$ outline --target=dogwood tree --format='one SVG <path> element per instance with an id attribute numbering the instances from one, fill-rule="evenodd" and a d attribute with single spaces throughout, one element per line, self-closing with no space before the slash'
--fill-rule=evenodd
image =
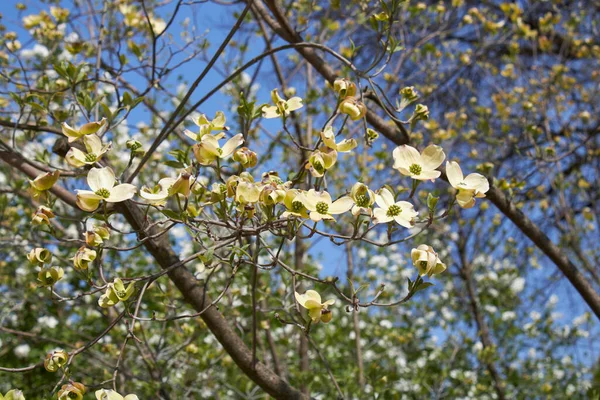
<path id="1" fill-rule="evenodd" d="M 36 399 L 309 398 L 580 398 L 598 396 L 594 321 L 600 316 L 598 222 L 598 94 L 600 46 L 593 9 L 579 2 L 353 1 L 303 1 L 68 0 L 62 1 L 23 1 L 2 12 L 0 60 L 0 232 L 1 238 L 0 399 Z"/>

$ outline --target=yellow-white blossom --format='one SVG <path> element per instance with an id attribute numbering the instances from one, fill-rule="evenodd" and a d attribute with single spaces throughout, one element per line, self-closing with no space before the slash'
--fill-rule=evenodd
<path id="1" fill-rule="evenodd" d="M 406 201 L 400 201 L 396 202 L 392 193 L 386 188 L 382 188 L 376 195 L 376 203 L 380 208 L 375 208 L 373 212 L 375 224 L 386 223 L 392 221 L 394 221 L 403 226 L 410 229 L 413 225 L 413 219 L 419 214 L 414 209 L 413 205 Z"/>
<path id="2" fill-rule="evenodd" d="M 289 99 L 290 100 L 285 100 L 279 96 L 277 88 L 271 91 L 271 98 L 274 104 L 273 106 L 266 106 L 262 108 L 263 117 L 268 119 L 273 118 L 277 118 L 283 116 L 288 116 L 291 112 L 299 109 L 303 107 L 302 100 L 301 98 L 296 96 Z"/>
<path id="3" fill-rule="evenodd" d="M 56 372 L 58 369 L 63 367 L 67 362 L 69 358 L 68 353 L 63 350 L 56 350 L 47 354 L 45 359 L 44 364 L 45 369 L 49 372 Z"/>
<path id="4" fill-rule="evenodd" d="M 87 178 L 87 183 L 92 190 L 77 190 L 77 204 L 82 210 L 90 212 L 96 210 L 102 200 L 111 203 L 121 202 L 129 199 L 133 197 L 137 190 L 135 186 L 130 184 L 120 184 L 115 186 L 116 180 L 114 173 L 108 166 L 104 168 L 92 168 L 89 172 Z"/>
<path id="5" fill-rule="evenodd" d="M 367 213 L 370 217 L 372 214 L 372 206 L 375 202 L 376 197 L 375 193 L 362 183 L 357 182 L 352 187 L 350 196 L 355 204 L 352 208 L 352 213 L 354 216 L 358 215 L 362 212 Z"/>
<path id="6" fill-rule="evenodd" d="M 209 134 L 213 131 L 219 131 L 228 130 L 228 127 L 224 124 L 226 124 L 226 118 L 223 112 L 218 111 L 212 121 L 208 120 L 206 116 L 202 114 L 196 119 L 191 119 L 199 128 L 199 133 L 195 133 L 187 129 L 184 131 L 185 135 L 189 137 L 195 141 L 201 141 L 202 136 Z"/>
<path id="7" fill-rule="evenodd" d="M 73 128 L 66 123 L 66 122 L 62 124 L 62 131 L 65 136 L 67 136 L 69 143 L 75 141 L 81 137 L 88 135 L 95 134 L 102 135 L 108 126 L 108 122 L 105 117 L 100 121 L 94 122 L 90 122 L 83 125 L 78 129 Z"/>
<path id="8" fill-rule="evenodd" d="M 39 286 L 52 286 L 61 279 L 64 275 L 64 270 L 59 267 L 50 267 L 48 268 L 44 268 L 38 272 L 38 278 L 37 278 Z"/>
<path id="9" fill-rule="evenodd" d="M 302 201 L 301 191 L 297 189 L 288 189 L 282 203 L 286 206 L 286 211 L 280 216 L 283 218 L 287 218 L 291 216 L 299 217 L 304 218 L 309 218 L 306 208 Z"/>
<path id="10" fill-rule="evenodd" d="M 344 196 L 333 202 L 329 193 L 324 191 L 318 192 L 311 188 L 310 190 L 300 195 L 297 199 L 301 201 L 310 212 L 310 219 L 316 222 L 324 219 L 332 220 L 335 218 L 331 215 L 341 214 L 351 209 L 354 204 L 352 198 L 348 196 Z"/>
<path id="11" fill-rule="evenodd" d="M 336 163 L 337 159 L 337 151 L 333 150 L 323 147 L 322 149 L 316 150 L 309 156 L 308 162 L 305 168 L 309 170 L 314 177 L 322 177 L 328 169 L 330 169 Z"/>
<path id="12" fill-rule="evenodd" d="M 95 392 L 96 398 L 98 400 L 139 400 L 136 394 L 130 394 L 129 395 L 123 396 L 113 390 L 101 389 Z"/>
<path id="13" fill-rule="evenodd" d="M 71 382 L 62 386 L 58 393 L 58 400 L 83 400 L 83 397 L 87 391 L 86 387 L 82 384 L 78 382 L 72 382 Z"/>
<path id="14" fill-rule="evenodd" d="M 78 168 L 87 165 L 92 165 L 99 161 L 102 157 L 111 147 L 111 143 L 103 144 L 100 138 L 96 135 L 86 135 L 83 139 L 87 152 L 86 153 L 74 147 L 70 148 L 65 157 L 66 161 L 71 165 Z"/>
<path id="15" fill-rule="evenodd" d="M 334 81 L 333 88 L 336 93 L 342 98 L 350 97 L 355 95 L 357 91 L 357 87 L 353 82 L 346 78 L 339 78 Z"/>
<path id="16" fill-rule="evenodd" d="M 418 180 L 433 180 L 439 177 L 442 172 L 435 170 L 441 165 L 445 158 L 445 154 L 442 148 L 435 145 L 431 145 L 424 149 L 421 154 L 413 147 L 407 145 L 403 145 L 395 148 L 393 152 L 394 164 L 393 168 L 397 169 L 402 174 Z"/>
<path id="17" fill-rule="evenodd" d="M 132 282 L 126 287 L 120 278 L 116 278 L 113 282 L 108 284 L 105 294 L 104 294 L 99 298 L 98 303 L 100 307 L 107 308 L 113 306 L 119 302 L 128 300 L 135 291 L 134 282 Z"/>
<path id="18" fill-rule="evenodd" d="M 51 209 L 45 206 L 39 206 L 37 210 L 33 213 L 31 223 L 33 225 L 50 225 L 50 221 L 48 221 L 56 216 Z"/>
<path id="19" fill-rule="evenodd" d="M 0 400 L 25 400 L 25 398 L 21 390 L 16 389 L 12 389 L 7 392 L 4 396 L 0 393 Z"/>
<path id="20" fill-rule="evenodd" d="M 50 189 L 57 181 L 60 175 L 60 171 L 57 170 L 53 172 L 43 173 L 39 175 L 33 180 L 29 180 L 32 190 L 36 193 L 42 192 Z"/>
<path id="21" fill-rule="evenodd" d="M 88 270 L 89 264 L 95 260 L 97 255 L 96 251 L 88 248 L 82 245 L 78 250 L 73 258 L 70 259 L 73 261 L 74 267 L 77 271 Z"/>
<path id="22" fill-rule="evenodd" d="M 313 290 L 308 290 L 303 294 L 295 293 L 296 300 L 302 307 L 306 308 L 313 323 L 317 323 L 321 321 L 325 323 L 329 322 L 332 318 L 332 312 L 327 308 L 335 303 L 335 299 L 328 300 L 322 303 L 320 294 Z"/>
<path id="23" fill-rule="evenodd" d="M 426 274 L 430 277 L 433 275 L 443 273 L 446 269 L 446 265 L 442 263 L 437 254 L 432 247 L 424 244 L 423 244 L 414 249 L 411 250 L 411 258 L 414 266 L 418 267 L 419 275 L 423 276 Z"/>
<path id="24" fill-rule="evenodd" d="M 231 138 L 221 147 L 219 143 L 219 139 L 223 138 L 224 134 L 222 133 L 217 135 L 211 135 L 209 134 L 202 136 L 200 143 L 193 146 L 193 152 L 198 162 L 202 165 L 209 165 L 214 161 L 218 159 L 224 159 L 230 156 L 234 152 L 236 148 L 242 145 L 244 141 L 242 133 L 236 135 Z"/>
<path id="25" fill-rule="evenodd" d="M 336 151 L 341 152 L 349 152 L 357 147 L 357 143 L 355 139 L 344 139 L 336 144 L 335 138 L 335 134 L 333 130 L 332 126 L 327 126 L 321 133 L 321 137 L 325 145 L 329 148 Z"/>
<path id="26" fill-rule="evenodd" d="M 52 254 L 49 249 L 41 248 L 33 248 L 27 256 L 30 263 L 35 264 L 39 264 L 50 263 L 52 260 Z"/>
<path id="27" fill-rule="evenodd" d="M 486 193 L 489 189 L 489 182 L 483 175 L 476 173 L 472 173 L 465 177 L 458 163 L 453 161 L 446 162 L 446 172 L 449 182 L 454 188 L 458 190 L 456 197 L 458 204 L 463 208 L 470 208 L 474 206 L 475 202 L 475 198 L 484 198 Z"/>
<path id="28" fill-rule="evenodd" d="M 358 120 L 364 117 L 367 113 L 367 109 L 364 103 L 353 97 L 348 97 L 340 103 L 339 112 L 346 114 L 350 117 L 351 120 Z"/>

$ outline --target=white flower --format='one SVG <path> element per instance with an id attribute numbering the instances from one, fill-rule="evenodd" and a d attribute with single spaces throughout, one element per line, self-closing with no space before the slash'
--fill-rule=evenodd
<path id="1" fill-rule="evenodd" d="M 41 325 L 45 326 L 51 329 L 53 329 L 57 326 L 59 322 L 55 317 L 51 316 L 43 316 L 38 318 L 38 324 Z"/>
<path id="2" fill-rule="evenodd" d="M 99 161 L 104 154 L 111 148 L 111 142 L 104 146 L 101 140 L 97 135 L 85 135 L 83 139 L 87 152 L 86 153 L 74 147 L 70 148 L 65 157 L 66 161 L 71 165 L 78 168 L 87 165 L 91 165 Z"/>
<path id="3" fill-rule="evenodd" d="M 237 147 L 241 146 L 244 142 L 243 136 L 241 133 L 236 135 L 231 138 L 221 147 L 218 140 L 224 137 L 224 133 L 221 134 L 215 135 L 208 134 L 203 136 L 198 144 L 194 145 L 192 149 L 197 160 L 202 165 L 209 165 L 214 161 L 218 159 L 223 159 L 229 157 L 234 152 Z"/>
<path id="4" fill-rule="evenodd" d="M 130 394 L 124 397 L 118 393 L 112 390 L 102 389 L 99 390 L 95 392 L 96 398 L 98 400 L 139 400 L 136 394 Z"/>
<path id="5" fill-rule="evenodd" d="M 524 288 L 525 284 L 525 279 L 521 277 L 516 277 L 510 285 L 510 289 L 513 293 L 517 294 L 521 292 Z"/>
<path id="6" fill-rule="evenodd" d="M 19 358 L 26 358 L 29 354 L 31 349 L 29 345 L 27 344 L 23 344 L 15 347 L 13 351 L 14 351 L 15 356 Z"/>
<path id="7" fill-rule="evenodd" d="M 398 170 L 402 174 L 418 180 L 433 180 L 439 177 L 442 172 L 435 170 L 441 165 L 445 158 L 445 154 L 440 146 L 432 145 L 428 146 L 421 154 L 413 147 L 407 145 L 403 145 L 396 148 L 393 152 L 394 164 L 393 168 Z"/>
<path id="8" fill-rule="evenodd" d="M 357 143 L 355 139 L 344 139 L 336 144 L 335 135 L 332 126 L 327 126 L 320 134 L 324 144 L 331 149 L 342 153 L 350 151 L 357 147 Z"/>
<path id="9" fill-rule="evenodd" d="M 410 229 L 413 225 L 412 220 L 419 214 L 414 209 L 413 205 L 408 202 L 404 201 L 395 202 L 392 193 L 386 188 L 382 188 L 376 195 L 376 204 L 381 208 L 375 208 L 373 212 L 375 224 L 386 223 L 393 220 L 402 226 Z"/>
<path id="10" fill-rule="evenodd" d="M 274 106 L 266 106 L 262 108 L 263 117 L 268 119 L 273 118 L 277 118 L 281 116 L 286 116 L 290 114 L 290 112 L 297 110 L 303 107 L 302 100 L 300 97 L 293 97 L 288 100 L 285 100 L 279 96 L 277 88 L 271 91 L 271 96 Z"/>
<path id="11" fill-rule="evenodd" d="M 310 218 L 316 222 L 325 219 L 333 220 L 332 215 L 341 214 L 351 209 L 355 202 L 348 196 L 344 196 L 333 202 L 328 192 L 317 192 L 312 188 L 308 192 L 300 194 L 296 199 L 301 201 L 310 212 Z"/>
<path id="12" fill-rule="evenodd" d="M 423 244 L 414 249 L 411 250 L 411 258 L 414 266 L 418 267 L 419 275 L 423 276 L 426 274 L 430 277 L 435 274 L 440 274 L 446 270 L 446 265 L 442 263 L 437 254 L 432 247 L 424 244 Z"/>
<path id="13" fill-rule="evenodd" d="M 66 122 L 62 124 L 62 132 L 68 139 L 69 144 L 83 136 L 94 134 L 102 135 L 108 127 L 108 122 L 105 117 L 100 121 L 94 122 L 90 122 L 83 125 L 78 129 L 75 129 L 68 125 Z"/>
<path id="14" fill-rule="evenodd" d="M 92 168 L 89 172 L 87 178 L 87 183 L 92 190 L 77 190 L 77 204 L 82 210 L 91 212 L 97 209 L 101 200 L 111 203 L 121 202 L 132 198 L 137 190 L 135 186 L 130 184 L 120 184 L 115 186 L 116 181 L 114 173 L 108 166 L 104 168 Z"/>
<path id="15" fill-rule="evenodd" d="M 446 174 L 451 185 L 458 190 L 456 198 L 459 205 L 463 208 L 471 208 L 475 203 L 475 198 L 484 198 L 486 193 L 489 189 L 489 183 L 483 175 L 476 173 L 472 173 L 465 177 L 458 163 L 453 161 L 446 162 Z"/>
<path id="16" fill-rule="evenodd" d="M 209 121 L 205 114 L 201 114 L 198 118 L 193 118 L 192 121 L 200 128 L 198 134 L 194 133 L 189 130 L 184 130 L 184 134 L 192 139 L 196 141 L 200 141 L 203 136 L 212 132 L 213 131 L 219 131 L 228 130 L 228 127 L 224 124 L 226 124 L 226 118 L 223 112 L 218 111 L 212 121 Z"/>
<path id="17" fill-rule="evenodd" d="M 331 320 L 332 314 L 328 307 L 336 302 L 334 298 L 321 303 L 321 297 L 318 292 L 311 290 L 307 290 L 305 294 L 300 294 L 295 291 L 295 297 L 298 303 L 303 307 L 307 309 L 314 324 L 322 321 L 326 323 Z"/>

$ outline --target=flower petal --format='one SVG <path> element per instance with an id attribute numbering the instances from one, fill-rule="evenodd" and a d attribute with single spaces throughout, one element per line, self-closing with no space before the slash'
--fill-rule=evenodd
<path id="1" fill-rule="evenodd" d="M 102 188 L 110 190 L 114 186 L 115 182 L 115 177 L 114 173 L 111 168 L 107 167 L 103 168 L 92 168 L 89 172 L 87 178 L 87 182 L 91 189 L 95 192 Z"/>
<path id="2" fill-rule="evenodd" d="M 449 183 L 455 188 L 457 188 L 464 178 L 462 171 L 458 163 L 454 161 L 447 161 L 446 164 L 446 174 L 448 178 Z"/>
<path id="3" fill-rule="evenodd" d="M 114 187 L 110 190 L 110 195 L 105 201 L 112 203 L 121 202 L 132 198 L 135 194 L 137 190 L 136 186 L 129 184 L 121 184 Z"/>
<path id="4" fill-rule="evenodd" d="M 421 157 L 423 169 L 429 171 L 437 169 L 441 165 L 445 158 L 445 154 L 443 150 L 440 146 L 435 145 L 431 145 L 423 150 Z"/>
<path id="5" fill-rule="evenodd" d="M 376 194 L 375 198 L 377 205 L 381 207 L 387 211 L 387 210 L 391 205 L 395 204 L 394 198 L 392 194 L 388 189 L 384 187 Z"/>
<path id="6" fill-rule="evenodd" d="M 330 214 L 340 214 L 345 212 L 351 209 L 354 204 L 354 203 L 353 199 L 349 196 L 344 196 L 333 202 L 330 207 L 329 205 L 329 210 L 328 210 Z"/>
<path id="7" fill-rule="evenodd" d="M 402 145 L 395 148 L 393 152 L 394 164 L 393 168 L 396 169 L 401 168 L 409 169 L 410 166 L 414 164 L 421 165 L 421 156 L 418 151 L 414 148 L 410 146 L 406 145 Z"/>
<path id="8" fill-rule="evenodd" d="M 220 156 L 220 158 L 225 158 L 229 156 L 238 147 L 244 143 L 243 134 L 239 133 L 228 140 L 222 148 L 222 152 Z"/>

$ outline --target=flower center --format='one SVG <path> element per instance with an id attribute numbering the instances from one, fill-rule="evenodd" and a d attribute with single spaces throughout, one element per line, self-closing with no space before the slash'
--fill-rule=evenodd
<path id="1" fill-rule="evenodd" d="M 422 167 L 420 165 L 416 164 L 412 164 L 409 168 L 410 173 L 416 175 L 420 175 L 422 171 Z"/>
<path id="2" fill-rule="evenodd" d="M 126 292 L 122 290 L 120 290 L 116 292 L 117 296 L 117 297 L 121 298 L 125 296 L 126 294 Z"/>
<path id="3" fill-rule="evenodd" d="M 356 204 L 360 207 L 369 207 L 370 199 L 370 197 L 366 195 L 358 195 L 360 196 L 356 196 Z"/>
<path id="4" fill-rule="evenodd" d="M 98 190 L 94 193 L 97 195 L 104 198 L 108 198 L 110 196 L 110 192 L 109 190 L 105 188 L 102 188 Z"/>
<path id="5" fill-rule="evenodd" d="M 97 155 L 94 153 L 87 153 L 85 156 L 85 161 L 88 162 L 95 162 L 97 159 Z"/>
<path id="6" fill-rule="evenodd" d="M 292 211 L 297 213 L 302 211 L 304 208 L 304 206 L 302 202 L 298 201 L 293 201 L 292 204 Z"/>
<path id="7" fill-rule="evenodd" d="M 223 150 L 221 148 L 217 148 L 217 153 L 218 151 L 219 155 L 222 155 L 223 154 Z"/>
<path id="8" fill-rule="evenodd" d="M 318 202 L 316 205 L 316 211 L 321 214 L 327 214 L 328 210 L 329 207 L 327 203 L 323 202 Z"/>
<path id="9" fill-rule="evenodd" d="M 386 215 L 390 217 L 394 217 L 400 215 L 401 211 L 402 211 L 400 207 L 398 205 L 394 204 L 388 208 Z"/>

